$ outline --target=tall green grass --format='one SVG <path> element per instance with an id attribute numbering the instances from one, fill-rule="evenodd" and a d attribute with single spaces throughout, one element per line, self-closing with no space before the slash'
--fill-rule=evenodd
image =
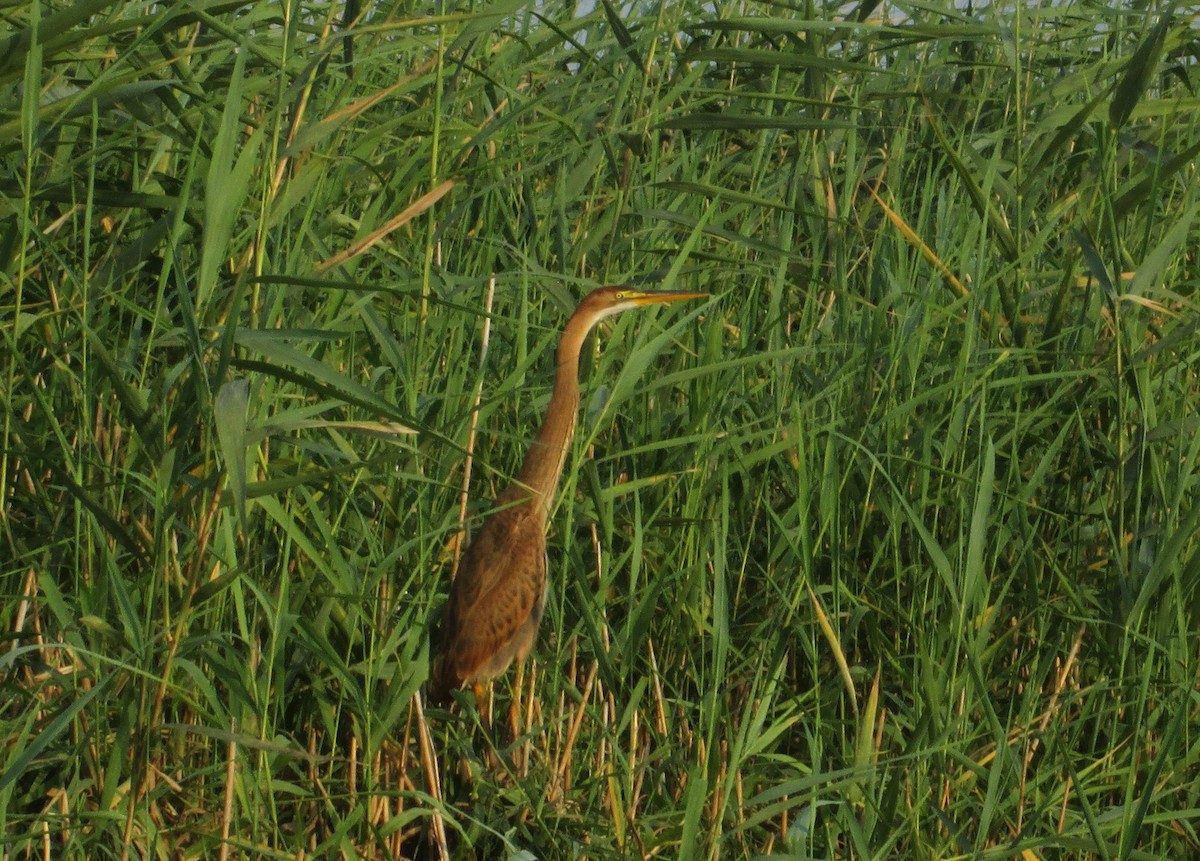
<path id="1" fill-rule="evenodd" d="M 1004 11 L 951 4 L 631 5 L 442 4 L 437 8 L 210 2 L 154 5 L 94 1 L 8 5 L 0 38 L 0 591 L 1 840 L 7 857 L 406 857 L 1181 858 L 1200 853 L 1200 589 L 1197 289 L 1200 42 L 1193 12 L 1162 3 L 1131 10 L 1077 3 Z M 452 712 L 422 706 L 429 622 L 443 599 L 464 528 L 513 474 L 546 400 L 557 328 L 592 285 L 628 282 L 710 291 L 707 303 L 616 318 L 585 356 L 583 409 L 551 531 L 549 608 L 532 662 L 497 683 L 490 728 L 466 701 Z"/>

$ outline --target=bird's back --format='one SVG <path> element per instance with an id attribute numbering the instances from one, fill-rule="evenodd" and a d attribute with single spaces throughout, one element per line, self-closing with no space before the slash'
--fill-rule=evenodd
<path id="1" fill-rule="evenodd" d="M 508 490 L 496 500 L 495 507 L 468 547 L 451 588 L 431 673 L 431 696 L 438 701 L 447 700 L 450 690 L 464 684 L 488 681 L 503 672 L 514 659 L 523 660 L 532 647 L 544 607 L 546 585 L 545 516 L 527 490 L 518 486 Z"/>

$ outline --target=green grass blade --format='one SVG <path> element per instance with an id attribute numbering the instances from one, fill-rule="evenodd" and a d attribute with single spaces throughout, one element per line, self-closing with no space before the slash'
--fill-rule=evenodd
<path id="1" fill-rule="evenodd" d="M 1109 108 L 1109 122 L 1114 129 L 1120 129 L 1126 124 L 1135 107 L 1146 91 L 1159 65 L 1167 34 L 1173 23 L 1173 3 L 1161 13 L 1159 19 L 1146 34 L 1129 60 L 1125 72 L 1115 90 Z"/>
<path id="2" fill-rule="evenodd" d="M 224 383 L 218 390 L 213 405 L 213 413 L 217 435 L 227 476 L 228 486 L 233 495 L 239 521 L 244 531 L 247 526 L 246 509 L 247 487 L 247 424 L 249 392 L 249 382 L 245 380 L 235 380 Z"/>

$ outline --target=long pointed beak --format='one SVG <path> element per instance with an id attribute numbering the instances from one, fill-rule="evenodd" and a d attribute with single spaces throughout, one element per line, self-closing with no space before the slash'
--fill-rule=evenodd
<path id="1" fill-rule="evenodd" d="M 629 298 L 635 305 L 640 306 L 694 299 L 707 298 L 710 294 L 702 292 L 668 291 L 645 292 L 635 291 L 629 291 Z"/>

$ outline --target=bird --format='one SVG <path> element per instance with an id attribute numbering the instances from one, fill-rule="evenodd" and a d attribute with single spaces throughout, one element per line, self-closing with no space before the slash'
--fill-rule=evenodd
<path id="1" fill-rule="evenodd" d="M 453 580 L 434 645 L 429 688 L 432 702 L 448 703 L 451 691 L 471 684 L 477 702 L 481 702 L 485 685 L 505 672 L 513 661 L 523 662 L 532 649 L 544 609 L 547 587 L 546 534 L 548 517 L 575 428 L 580 399 L 578 368 L 581 349 L 587 335 L 599 321 L 627 310 L 653 305 L 708 297 L 708 293 L 676 291 L 641 291 L 622 286 L 607 286 L 593 290 L 579 304 L 564 327 L 556 354 L 556 367 L 552 394 L 541 426 L 512 484 L 497 496 L 487 517 L 467 548 Z"/>

